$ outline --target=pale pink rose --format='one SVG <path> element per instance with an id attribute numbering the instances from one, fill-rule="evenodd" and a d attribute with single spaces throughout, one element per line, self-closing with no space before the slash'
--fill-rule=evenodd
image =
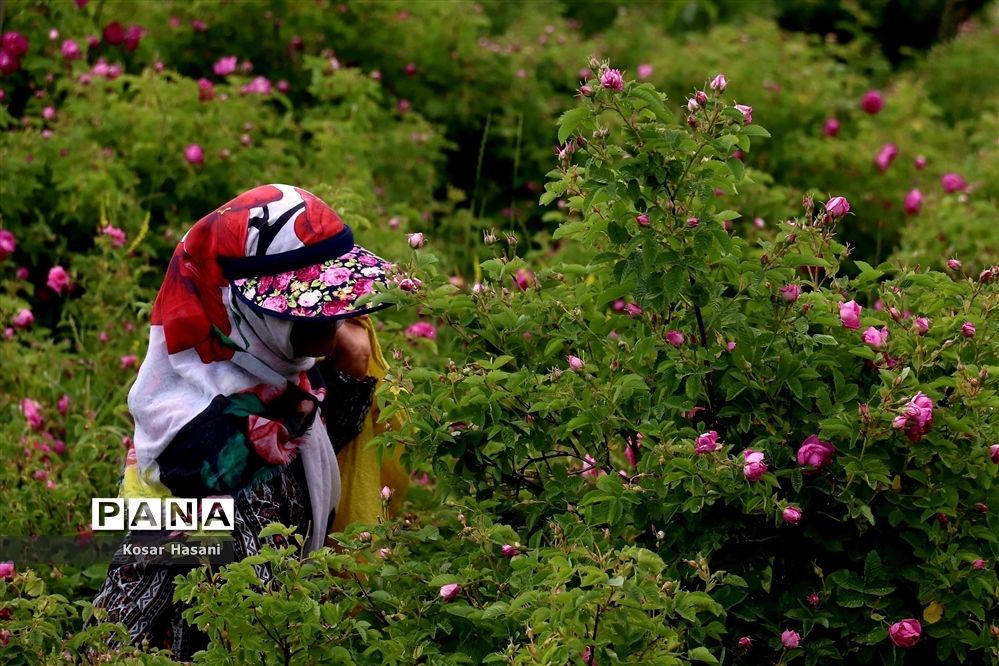
<path id="1" fill-rule="evenodd" d="M 639 80 L 644 80 L 650 77 L 653 73 L 653 66 L 650 64 L 644 63 L 637 66 L 637 75 Z"/>
<path id="2" fill-rule="evenodd" d="M 12 324 L 15 328 L 22 329 L 30 327 L 34 321 L 33 313 L 28 309 L 22 309 L 17 312 L 12 320 Z"/>
<path id="3" fill-rule="evenodd" d="M 584 368 L 584 363 L 579 357 L 572 355 L 568 355 L 567 359 L 570 369 L 576 371 L 580 370 Z"/>
<path id="4" fill-rule="evenodd" d="M 374 256 L 363 254 L 358 257 L 358 262 L 365 266 L 377 266 L 379 262 Z"/>
<path id="5" fill-rule="evenodd" d="M 382 548 L 378 550 L 378 555 L 381 559 L 386 560 L 391 556 L 391 550 L 388 548 Z"/>
<path id="6" fill-rule="evenodd" d="M 695 454 L 700 455 L 704 455 L 715 451 L 720 447 L 717 442 L 719 436 L 717 432 L 712 430 L 698 436 L 696 440 Z"/>
<path id="7" fill-rule="evenodd" d="M 887 344 L 889 336 L 889 331 L 887 327 L 878 328 L 871 326 L 864 331 L 862 338 L 864 342 L 873 348 L 879 350 L 884 349 Z"/>
<path id="8" fill-rule="evenodd" d="M 57 265 L 50 269 L 47 280 L 47 286 L 57 294 L 61 294 L 68 289 L 70 283 L 68 274 L 63 267 Z"/>
<path id="9" fill-rule="evenodd" d="M 862 306 L 858 305 L 853 299 L 849 301 L 839 304 L 840 318 L 843 326 L 852 329 L 859 329 L 860 325 L 860 315 L 862 311 Z"/>
<path id="10" fill-rule="evenodd" d="M 337 286 L 345 283 L 350 279 L 353 274 L 351 270 L 343 267 L 331 267 L 322 273 L 320 277 L 323 283 L 329 286 Z"/>
<path id="11" fill-rule="evenodd" d="M 408 243 L 412 249 L 417 249 L 423 247 L 425 242 L 424 237 L 424 233 L 414 233 L 408 234 Z"/>
<path id="12" fill-rule="evenodd" d="M 781 644 L 787 649 L 795 649 L 799 647 L 800 641 L 800 635 L 796 632 L 792 630 L 784 630 L 781 635 Z"/>
<path id="13" fill-rule="evenodd" d="M 753 120 L 752 115 L 752 107 L 745 105 L 737 104 L 733 106 L 737 110 L 743 115 L 744 123 L 747 124 L 751 124 Z"/>
<path id="14" fill-rule="evenodd" d="M 322 293 L 316 290 L 304 292 L 298 299 L 298 304 L 300 308 L 311 308 L 322 299 Z"/>
<path id="15" fill-rule="evenodd" d="M 710 88 L 719 92 L 724 91 L 727 85 L 727 79 L 723 74 L 719 74 L 714 77 L 710 83 Z"/>
<path id="16" fill-rule="evenodd" d="M 790 303 L 797 301 L 801 293 L 801 288 L 797 284 L 791 283 L 784 286 L 779 289 L 782 299 Z"/>
<path id="17" fill-rule="evenodd" d="M 120 357 L 120 365 L 121 369 L 123 369 L 136 366 L 138 359 L 136 355 L 130 355 L 124 355 Z"/>
<path id="18" fill-rule="evenodd" d="M 451 601 L 461 592 L 461 586 L 456 583 L 442 585 L 438 594 L 446 601 Z"/>
<path id="19" fill-rule="evenodd" d="M 916 619 L 912 618 L 908 618 L 892 624 L 889 629 L 889 636 L 892 643 L 896 646 L 902 648 L 909 648 L 913 647 L 919 642 L 921 634 L 921 623 Z"/>
<path id="20" fill-rule="evenodd" d="M 383 501 L 389 501 L 394 494 L 394 492 L 392 488 L 388 486 L 383 486 L 380 492 L 380 495 Z"/>

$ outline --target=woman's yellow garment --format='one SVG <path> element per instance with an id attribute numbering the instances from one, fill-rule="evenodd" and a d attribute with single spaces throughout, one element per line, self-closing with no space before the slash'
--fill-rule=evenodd
<path id="1" fill-rule="evenodd" d="M 409 485 L 409 474 L 400 463 L 401 447 L 385 453 L 381 465 L 378 464 L 376 448 L 366 446 L 373 437 L 385 431 L 389 423 L 394 431 L 400 430 L 404 422 L 401 411 L 396 413 L 385 423 L 378 423 L 378 410 L 376 404 L 372 404 L 361 430 L 357 437 L 342 448 L 337 455 L 341 479 L 341 497 L 330 532 L 341 531 L 352 522 L 359 521 L 375 524 L 382 513 L 381 487 L 387 486 L 394 491 L 389 506 L 390 514 L 394 515 L 399 510 Z M 367 374 L 381 380 L 389 369 L 375 334 L 374 325 L 369 317 L 359 317 L 358 321 L 364 325 L 368 333 L 371 351 Z"/>

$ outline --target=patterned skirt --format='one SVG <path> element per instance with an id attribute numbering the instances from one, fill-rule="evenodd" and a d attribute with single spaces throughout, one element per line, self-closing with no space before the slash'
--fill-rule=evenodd
<path id="1" fill-rule="evenodd" d="M 208 637 L 180 617 L 187 605 L 173 602 L 174 578 L 201 565 L 185 565 L 146 561 L 135 555 L 124 556 L 120 547 L 110 565 L 106 580 L 94 601 L 94 605 L 107 611 L 107 621 L 120 622 L 126 626 L 133 644 L 140 645 L 146 640 L 151 648 L 164 648 L 170 650 L 176 660 L 190 661 L 194 653 L 208 647 Z M 252 487 L 244 489 L 234 495 L 235 524 L 233 534 L 233 548 L 236 561 L 259 552 L 264 544 L 280 547 L 286 545 L 284 536 L 276 535 L 260 539 L 257 534 L 269 523 L 277 522 L 296 527 L 298 532 L 304 535 L 311 520 L 311 507 L 301 460 L 297 458 L 278 474 Z M 268 565 L 255 565 L 260 581 L 265 584 L 272 578 Z M 121 647 L 113 638 L 107 645 L 113 651 Z"/>

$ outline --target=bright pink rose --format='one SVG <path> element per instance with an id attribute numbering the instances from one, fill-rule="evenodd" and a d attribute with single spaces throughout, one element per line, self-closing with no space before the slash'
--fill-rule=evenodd
<path id="1" fill-rule="evenodd" d="M 914 320 L 914 327 L 918 335 L 925 335 L 928 331 L 930 326 L 931 320 L 925 317 L 919 317 Z"/>
<path id="2" fill-rule="evenodd" d="M 526 269 L 522 268 L 517 270 L 514 279 L 515 284 L 519 289 L 524 290 L 535 284 L 535 276 L 533 272 Z"/>
<path id="3" fill-rule="evenodd" d="M 952 258 L 947 261 L 947 266 L 950 270 L 957 271 L 961 270 L 962 264 L 958 259 Z"/>
<path id="4" fill-rule="evenodd" d="M 836 196 L 828 200 L 825 204 L 826 211 L 831 217 L 836 218 L 841 217 L 850 211 L 850 205 L 847 199 L 841 196 Z"/>
<path id="5" fill-rule="evenodd" d="M 4 32 L 0 40 L 0 48 L 14 58 L 19 58 L 25 54 L 29 48 L 29 40 L 20 33 L 13 31 Z"/>
<path id="6" fill-rule="evenodd" d="M 713 452 L 719 448 L 717 441 L 719 436 L 717 432 L 712 430 L 698 436 L 696 440 L 695 454 L 700 455 L 704 455 Z"/>
<path id="7" fill-rule="evenodd" d="M 124 355 L 120 357 L 120 365 L 121 369 L 133 367 L 137 364 L 138 360 L 137 356 L 131 354 L 129 355 Z"/>
<path id="8" fill-rule="evenodd" d="M 504 544 L 501 548 L 501 552 L 505 557 L 509 557 L 511 558 L 519 554 L 520 554 L 520 550 L 516 547 L 512 545 L 508 544 Z"/>
<path id="9" fill-rule="evenodd" d="M 800 641 L 800 635 L 796 632 L 792 630 L 784 630 L 781 635 L 781 644 L 787 649 L 795 649 L 799 647 Z"/>
<path id="10" fill-rule="evenodd" d="M 34 316 L 30 309 L 22 309 L 17 312 L 12 320 L 12 324 L 15 328 L 22 329 L 30 327 L 34 321 Z"/>
<path id="11" fill-rule="evenodd" d="M 794 525 L 798 524 L 802 516 L 802 511 L 797 507 L 792 505 L 785 508 L 782 513 L 783 520 L 788 523 Z"/>
<path id="12" fill-rule="evenodd" d="M 591 456 L 587 454 L 584 457 L 584 463 L 582 467 L 582 476 L 590 478 L 597 478 L 601 475 L 602 471 L 597 465 L 597 461 Z"/>
<path id="13" fill-rule="evenodd" d="M 989 449 L 990 457 L 993 463 L 999 464 L 999 444 L 992 444 Z"/>
<path id="14" fill-rule="evenodd" d="M 236 70 L 237 62 L 237 56 L 228 56 L 222 58 L 215 62 L 213 69 L 214 73 L 218 76 L 226 76 L 232 73 Z"/>
<path id="15" fill-rule="evenodd" d="M 976 328 L 972 322 L 965 322 L 962 326 L 961 331 L 962 335 L 967 338 L 971 338 L 975 336 L 976 332 Z"/>
<path id="16" fill-rule="evenodd" d="M 127 27 L 124 34 L 124 45 L 128 51 L 134 51 L 138 46 L 142 37 L 145 33 L 145 29 L 141 26 L 133 24 Z"/>
<path id="17" fill-rule="evenodd" d="M 864 332 L 862 337 L 864 342 L 872 347 L 879 350 L 884 349 L 887 344 L 889 336 L 889 331 L 887 327 L 876 328 L 872 326 L 867 328 Z"/>
<path id="18" fill-rule="evenodd" d="M 70 404 L 70 399 L 68 394 L 64 394 L 57 403 L 57 407 L 60 414 L 64 416 L 67 414 Z"/>
<path id="19" fill-rule="evenodd" d="M 57 265 L 50 269 L 47 280 L 47 286 L 57 294 L 61 294 L 69 288 L 69 277 L 64 268 Z"/>
<path id="20" fill-rule="evenodd" d="M 896 646 L 902 648 L 910 648 L 915 646 L 919 641 L 921 634 L 921 623 L 916 619 L 915 618 L 904 619 L 892 625 L 889 630 L 889 636 L 892 643 Z"/>
<path id="21" fill-rule="evenodd" d="M 77 42 L 71 39 L 67 39 L 62 43 L 60 51 L 65 60 L 70 61 L 78 59 L 82 57 L 82 52 Z"/>
<path id="22" fill-rule="evenodd" d="M 617 91 L 622 89 L 623 85 L 623 78 L 620 71 L 616 69 L 608 69 L 601 75 L 601 84 L 606 88 Z"/>
<path id="23" fill-rule="evenodd" d="M 948 172 L 943 175 L 940 181 L 942 186 L 947 193 L 951 193 L 963 190 L 967 187 L 967 184 L 963 177 L 956 173 L 952 172 Z"/>
<path id="24" fill-rule="evenodd" d="M 930 431 L 932 426 L 934 402 L 930 398 L 920 391 L 904 406 L 901 412 L 892 422 L 892 426 L 897 429 L 904 429 L 906 434 L 913 443 L 918 443 L 924 435 Z"/>
<path id="25" fill-rule="evenodd" d="M 836 452 L 836 448 L 831 443 L 820 440 L 818 436 L 814 434 L 806 438 L 802 443 L 797 453 L 797 459 L 799 466 L 806 467 L 806 466 L 818 469 L 824 466 L 830 462 Z"/>
<path id="26" fill-rule="evenodd" d="M 43 418 L 41 412 L 41 407 L 39 403 L 29 398 L 24 398 L 20 404 L 20 410 L 23 414 L 29 426 L 33 430 L 39 430 L 43 422 Z"/>
<path id="27" fill-rule="evenodd" d="M 254 94 L 269 95 L 272 89 L 272 84 L 267 78 L 260 76 L 254 78 L 251 82 L 244 86 L 241 90 L 241 94 Z"/>
<path id="28" fill-rule="evenodd" d="M 889 143 L 882 147 L 874 161 L 877 167 L 883 172 L 887 170 L 892 162 L 898 154 L 898 147 L 894 144 Z"/>
<path id="29" fill-rule="evenodd" d="M 15 565 L 13 561 L 7 561 L 5 562 L 0 562 L 0 576 L 3 580 L 8 581 L 12 580 L 15 572 Z"/>
<path id="30" fill-rule="evenodd" d="M 16 239 L 13 233 L 7 230 L 0 230 L 0 261 L 5 260 L 12 255 L 16 248 Z"/>
<path id="31" fill-rule="evenodd" d="M 641 214 L 635 217 L 637 225 L 645 227 L 650 225 L 650 217 L 646 214 Z"/>
<path id="32" fill-rule="evenodd" d="M 436 329 L 431 323 L 423 321 L 417 321 L 409 326 L 405 331 L 406 337 L 415 338 L 420 337 L 432 340 L 436 340 Z"/>
<path id="33" fill-rule="evenodd" d="M 853 299 L 849 301 L 839 304 L 840 317 L 842 325 L 847 328 L 854 329 L 859 329 L 860 325 L 860 315 L 862 311 L 862 306 L 858 305 Z"/>
<path id="34" fill-rule="evenodd" d="M 201 166 L 204 162 L 204 152 L 202 147 L 198 144 L 190 144 L 185 148 L 184 155 L 186 161 L 191 164 Z"/>
<path id="35" fill-rule="evenodd" d="M 764 459 L 764 453 L 748 448 L 743 451 L 744 459 L 744 476 L 751 482 L 756 482 L 762 477 L 767 470 L 767 466 Z"/>
<path id="36" fill-rule="evenodd" d="M 679 347 L 683 345 L 684 341 L 684 335 L 680 332 L 676 330 L 669 330 L 665 336 L 666 339 L 669 344 L 675 347 Z"/>
<path id="37" fill-rule="evenodd" d="M 915 215 L 919 213 L 922 205 L 923 197 L 922 193 L 918 188 L 914 188 L 904 197 L 903 208 L 906 213 Z"/>
<path id="38" fill-rule="evenodd" d="M 878 113 L 883 109 L 885 102 L 879 90 L 868 90 L 863 96 L 861 102 L 862 109 L 867 113 L 873 115 Z"/>
<path id="39" fill-rule="evenodd" d="M 779 289 L 781 296 L 786 302 L 793 303 L 799 299 L 801 292 L 801 288 L 797 284 L 791 283 L 784 286 Z"/>
<path id="40" fill-rule="evenodd" d="M 634 318 L 641 314 L 643 310 L 640 306 L 634 303 L 627 303 L 625 306 L 625 310 L 630 317 Z"/>
<path id="41" fill-rule="evenodd" d="M 111 240 L 112 246 L 116 248 L 120 248 L 124 246 L 127 238 L 125 232 L 119 228 L 109 225 L 102 229 L 102 235 L 110 236 Z"/>
<path id="42" fill-rule="evenodd" d="M 837 135 L 840 128 L 840 122 L 835 118 L 827 118 L 823 126 L 823 133 L 827 136 L 832 137 Z"/>

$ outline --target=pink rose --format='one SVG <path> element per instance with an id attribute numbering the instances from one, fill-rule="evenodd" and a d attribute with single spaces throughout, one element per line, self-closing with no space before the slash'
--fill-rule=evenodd
<path id="1" fill-rule="evenodd" d="M 456 583 L 442 585 L 438 594 L 446 601 L 452 601 L 459 593 L 461 589 L 460 585 Z"/>
<path id="2" fill-rule="evenodd" d="M 254 78 L 251 82 L 244 86 L 241 90 L 241 94 L 254 94 L 269 95 L 272 89 L 272 84 L 267 78 L 260 76 Z"/>
<path id="3" fill-rule="evenodd" d="M 274 281 L 274 289 L 283 292 L 287 290 L 293 279 L 293 272 L 286 272 L 276 275 Z"/>
<path id="4" fill-rule="evenodd" d="M 512 545 L 508 544 L 504 544 L 501 548 L 501 552 L 505 557 L 509 557 L 511 558 L 519 554 L 520 554 L 520 550 L 516 547 Z"/>
<path id="5" fill-rule="evenodd" d="M 198 144 L 189 144 L 184 151 L 184 156 L 186 161 L 191 164 L 201 166 L 204 162 L 204 152 L 202 147 Z"/>
<path id="6" fill-rule="evenodd" d="M 679 347 L 683 345 L 684 341 L 684 335 L 680 332 L 676 330 L 670 330 L 666 333 L 665 338 L 669 344 L 675 347 Z"/>
<path id="7" fill-rule="evenodd" d="M 747 650 L 752 647 L 752 640 L 749 636 L 744 636 L 739 639 L 738 643 L 739 647 Z"/>
<path id="8" fill-rule="evenodd" d="M 423 233 L 418 232 L 416 233 L 412 233 L 407 235 L 408 243 L 412 249 L 417 249 L 423 247 L 425 241 Z"/>
<path id="9" fill-rule="evenodd" d="M 909 618 L 900 621 L 891 625 L 889 632 L 889 636 L 892 643 L 896 646 L 902 648 L 910 648 L 916 645 L 919 641 L 921 634 L 921 624 L 917 619 Z"/>
<path id="10" fill-rule="evenodd" d="M 782 516 L 784 521 L 792 525 L 797 525 L 802 517 L 802 512 L 798 507 L 791 505 L 783 509 Z"/>
<path id="11" fill-rule="evenodd" d="M 124 246 L 127 238 L 125 232 L 119 228 L 109 225 L 103 228 L 101 232 L 102 234 L 111 238 L 111 243 L 114 248 L 120 248 Z"/>
<path id="12" fill-rule="evenodd" d="M 719 92 L 724 91 L 727 85 L 727 79 L 723 74 L 719 74 L 714 77 L 710 83 L 710 88 Z"/>
<path id="13" fill-rule="evenodd" d="M 745 105 L 736 104 L 734 108 L 743 114 L 744 122 L 747 125 L 752 123 L 752 107 Z"/>
<path id="14" fill-rule="evenodd" d="M 518 269 L 513 279 L 517 287 L 521 290 L 525 290 L 534 284 L 535 284 L 535 276 L 532 270 L 520 268 L 522 269 Z"/>
<path id="15" fill-rule="evenodd" d="M 16 239 L 13 233 L 7 230 L 0 230 L 0 261 L 5 260 L 12 255 L 16 248 Z"/>
<path id="16" fill-rule="evenodd" d="M 197 82 L 199 93 L 199 100 L 203 102 L 209 101 L 213 99 L 215 95 L 213 82 L 205 78 L 200 78 Z"/>
<path id="17" fill-rule="evenodd" d="M 310 282 L 320 277 L 321 272 L 318 265 L 312 265 L 295 271 L 295 278 L 300 281 L 305 282 Z"/>
<path id="18" fill-rule="evenodd" d="M 584 464 L 582 467 L 582 476 L 590 478 L 598 478 L 602 471 L 597 465 L 597 461 L 591 456 L 587 454 L 584 457 Z"/>
<path id="19" fill-rule="evenodd" d="M 827 118 L 823 126 L 823 133 L 827 136 L 832 137 L 837 135 L 840 127 L 839 121 L 835 118 Z"/>
<path id="20" fill-rule="evenodd" d="M 885 102 L 879 90 L 868 90 L 863 96 L 861 102 L 862 109 L 867 113 L 873 115 L 881 111 Z"/>
<path id="21" fill-rule="evenodd" d="M 650 219 L 648 215 L 644 214 L 640 214 L 635 218 L 637 225 L 645 227 L 650 225 Z"/>
<path id="22" fill-rule="evenodd" d="M 627 303 L 625 306 L 625 310 L 630 317 L 634 318 L 641 314 L 643 310 L 640 306 L 634 303 Z"/>
<path id="23" fill-rule="evenodd" d="M 925 317 L 919 317 L 914 320 L 914 328 L 918 335 L 925 335 L 928 331 L 930 326 L 931 320 Z"/>
<path id="24" fill-rule="evenodd" d="M 299 308 L 304 308 L 306 309 L 311 308 L 319 302 L 322 296 L 322 293 L 316 290 L 312 290 L 301 294 L 298 299 L 298 304 Z"/>
<path id="25" fill-rule="evenodd" d="M 901 412 L 892 422 L 892 426 L 897 429 L 904 429 L 906 434 L 913 443 L 918 443 L 925 434 L 929 432 L 932 426 L 934 402 L 930 398 L 920 391 L 904 406 Z"/>
<path id="26" fill-rule="evenodd" d="M 921 155 L 917 155 L 914 159 L 914 167 L 918 170 L 924 169 L 927 164 L 927 160 L 925 156 Z"/>
<path id="27" fill-rule="evenodd" d="M 136 355 L 130 355 L 124 355 L 120 357 L 120 368 L 123 369 L 135 366 L 137 363 L 138 359 Z"/>
<path id="28" fill-rule="evenodd" d="M 620 71 L 616 69 L 607 69 L 601 76 L 601 84 L 606 88 L 617 91 L 622 89 L 623 85 L 623 78 Z"/>
<path id="29" fill-rule="evenodd" d="M 966 181 L 959 174 L 952 172 L 948 172 L 943 175 L 940 180 L 942 186 L 947 193 L 953 193 L 965 189 L 967 185 Z"/>
<path id="30" fill-rule="evenodd" d="M 972 322 L 965 322 L 962 326 L 961 331 L 962 335 L 967 338 L 971 338 L 975 336 L 976 332 L 976 328 Z"/>
<path id="31" fill-rule="evenodd" d="M 767 470 L 763 453 L 748 448 L 743 451 L 744 459 L 744 476 L 751 482 L 757 482 L 764 474 Z"/>
<path id="32" fill-rule="evenodd" d="M 20 33 L 15 31 L 9 31 L 4 33 L 0 39 L 0 48 L 14 58 L 19 58 L 25 54 L 29 48 L 29 40 Z"/>
<path id="33" fill-rule="evenodd" d="M 717 432 L 712 430 L 698 436 L 696 440 L 695 454 L 700 455 L 704 455 L 712 452 L 720 448 L 717 442 L 719 436 Z"/>
<path id="34" fill-rule="evenodd" d="M 287 298 L 283 295 L 276 295 L 266 298 L 263 304 L 263 308 L 277 312 L 284 312 L 288 310 Z"/>
<path id="35" fill-rule="evenodd" d="M 887 170 L 892 162 L 898 154 L 898 147 L 894 144 L 889 143 L 882 147 L 874 161 L 877 167 L 883 172 Z"/>
<path id="36" fill-rule="evenodd" d="M 638 451 L 640 449 L 643 436 L 641 433 L 635 433 L 635 436 L 626 439 L 626 444 L 624 453 L 628 462 L 631 467 L 637 467 Z"/>
<path id="37" fill-rule="evenodd" d="M 33 430 L 39 430 L 43 422 L 43 418 L 41 412 L 41 407 L 39 403 L 29 398 L 24 398 L 20 404 L 20 410 L 23 414 L 29 426 Z"/>
<path id="38" fill-rule="evenodd" d="M 567 359 L 570 369 L 576 371 L 583 369 L 585 364 L 579 357 L 572 355 L 568 355 Z"/>
<path id="39" fill-rule="evenodd" d="M 950 270 L 954 271 L 958 271 L 962 269 L 962 264 L 958 259 L 952 258 L 947 261 L 947 266 Z"/>
<path id="40" fill-rule="evenodd" d="M 423 321 L 417 321 L 409 326 L 405 331 L 406 336 L 412 338 L 420 337 L 432 340 L 436 340 L 436 329 L 433 324 Z"/>
<path id="41" fill-rule="evenodd" d="M 796 632 L 792 630 L 784 630 L 781 635 L 781 644 L 787 649 L 795 649 L 799 647 L 800 641 L 800 635 Z"/>
<path id="42" fill-rule="evenodd" d="M 352 274 L 352 270 L 342 267 L 331 267 L 322 273 L 320 277 L 323 283 L 329 286 L 335 286 L 343 284 L 351 278 Z"/>
<path id="43" fill-rule="evenodd" d="M 802 443 L 797 453 L 797 459 L 799 466 L 806 467 L 806 466 L 818 469 L 824 466 L 830 462 L 836 452 L 836 448 L 831 443 L 820 440 L 817 435 L 813 434 L 806 438 Z"/>
<path id="44" fill-rule="evenodd" d="M 653 66 L 650 64 L 646 64 L 644 63 L 637 66 L 637 75 L 639 80 L 644 80 L 648 78 L 652 75 L 653 71 Z"/>
<path id="45" fill-rule="evenodd" d="M 57 408 L 61 415 L 65 416 L 68 412 L 69 407 L 70 403 L 70 399 L 68 395 L 64 394 L 57 403 Z"/>
<path id="46" fill-rule="evenodd" d="M 60 51 L 65 60 L 70 61 L 78 59 L 82 56 L 82 52 L 77 42 L 71 39 L 67 39 L 62 43 Z"/>
<path id="47" fill-rule="evenodd" d="M 864 332 L 862 337 L 864 342 L 875 349 L 880 350 L 884 349 L 887 344 L 889 336 L 889 331 L 887 327 L 877 328 L 872 326 L 867 328 Z"/>
<path id="48" fill-rule="evenodd" d="M 836 196 L 828 200 L 825 204 L 826 211 L 831 217 L 836 218 L 841 217 L 850 211 L 850 205 L 847 199 L 841 196 Z"/>
<path id="49" fill-rule="evenodd" d="M 361 296 L 372 292 L 374 281 L 369 279 L 358 279 L 351 290 L 357 296 Z"/>
<path id="50" fill-rule="evenodd" d="M 15 572 L 15 565 L 13 561 L 7 561 L 5 562 L 0 562 L 0 577 L 6 581 L 10 581 L 13 577 Z"/>
<path id="51" fill-rule="evenodd" d="M 791 283 L 784 286 L 779 289 L 781 296 L 786 302 L 793 303 L 799 299 L 801 292 L 801 288 L 797 284 Z"/>
<path id="52" fill-rule="evenodd" d="M 992 444 L 989 449 L 990 457 L 993 463 L 999 464 L 999 444 Z"/>
<path id="53" fill-rule="evenodd" d="M 61 294 L 69 288 L 69 277 L 64 268 L 57 265 L 50 269 L 47 280 L 47 286 L 57 294 Z"/>
<path id="54" fill-rule="evenodd" d="M 368 266 L 375 266 L 378 264 L 378 260 L 374 257 L 370 255 L 364 254 L 358 257 L 358 260 L 361 265 Z"/>
<path id="55" fill-rule="evenodd" d="M 860 325 L 859 318 L 862 311 L 862 306 L 858 305 L 853 299 L 847 302 L 839 304 L 840 318 L 843 326 L 852 329 L 859 329 Z"/>
<path id="56" fill-rule="evenodd" d="M 220 59 L 214 63 L 213 71 L 218 76 L 226 76 L 232 73 L 236 70 L 237 62 L 237 56 L 228 56 Z"/>
<path id="57" fill-rule="evenodd" d="M 914 215 L 919 213 L 922 205 L 923 197 L 922 193 L 918 188 L 914 188 L 904 197 L 903 208 L 906 213 Z"/>
<path id="58" fill-rule="evenodd" d="M 821 599 L 819 594 L 815 593 L 812 593 L 806 596 L 806 601 L 813 607 L 817 607 L 820 603 Z"/>
<path id="59" fill-rule="evenodd" d="M 971 565 L 973 570 L 982 570 L 986 567 L 986 563 L 984 559 L 979 558 L 974 560 Z"/>
<path id="60" fill-rule="evenodd" d="M 22 329 L 27 328 L 33 324 L 34 320 L 33 313 L 28 309 L 20 309 L 12 320 L 12 325 L 16 328 Z"/>

